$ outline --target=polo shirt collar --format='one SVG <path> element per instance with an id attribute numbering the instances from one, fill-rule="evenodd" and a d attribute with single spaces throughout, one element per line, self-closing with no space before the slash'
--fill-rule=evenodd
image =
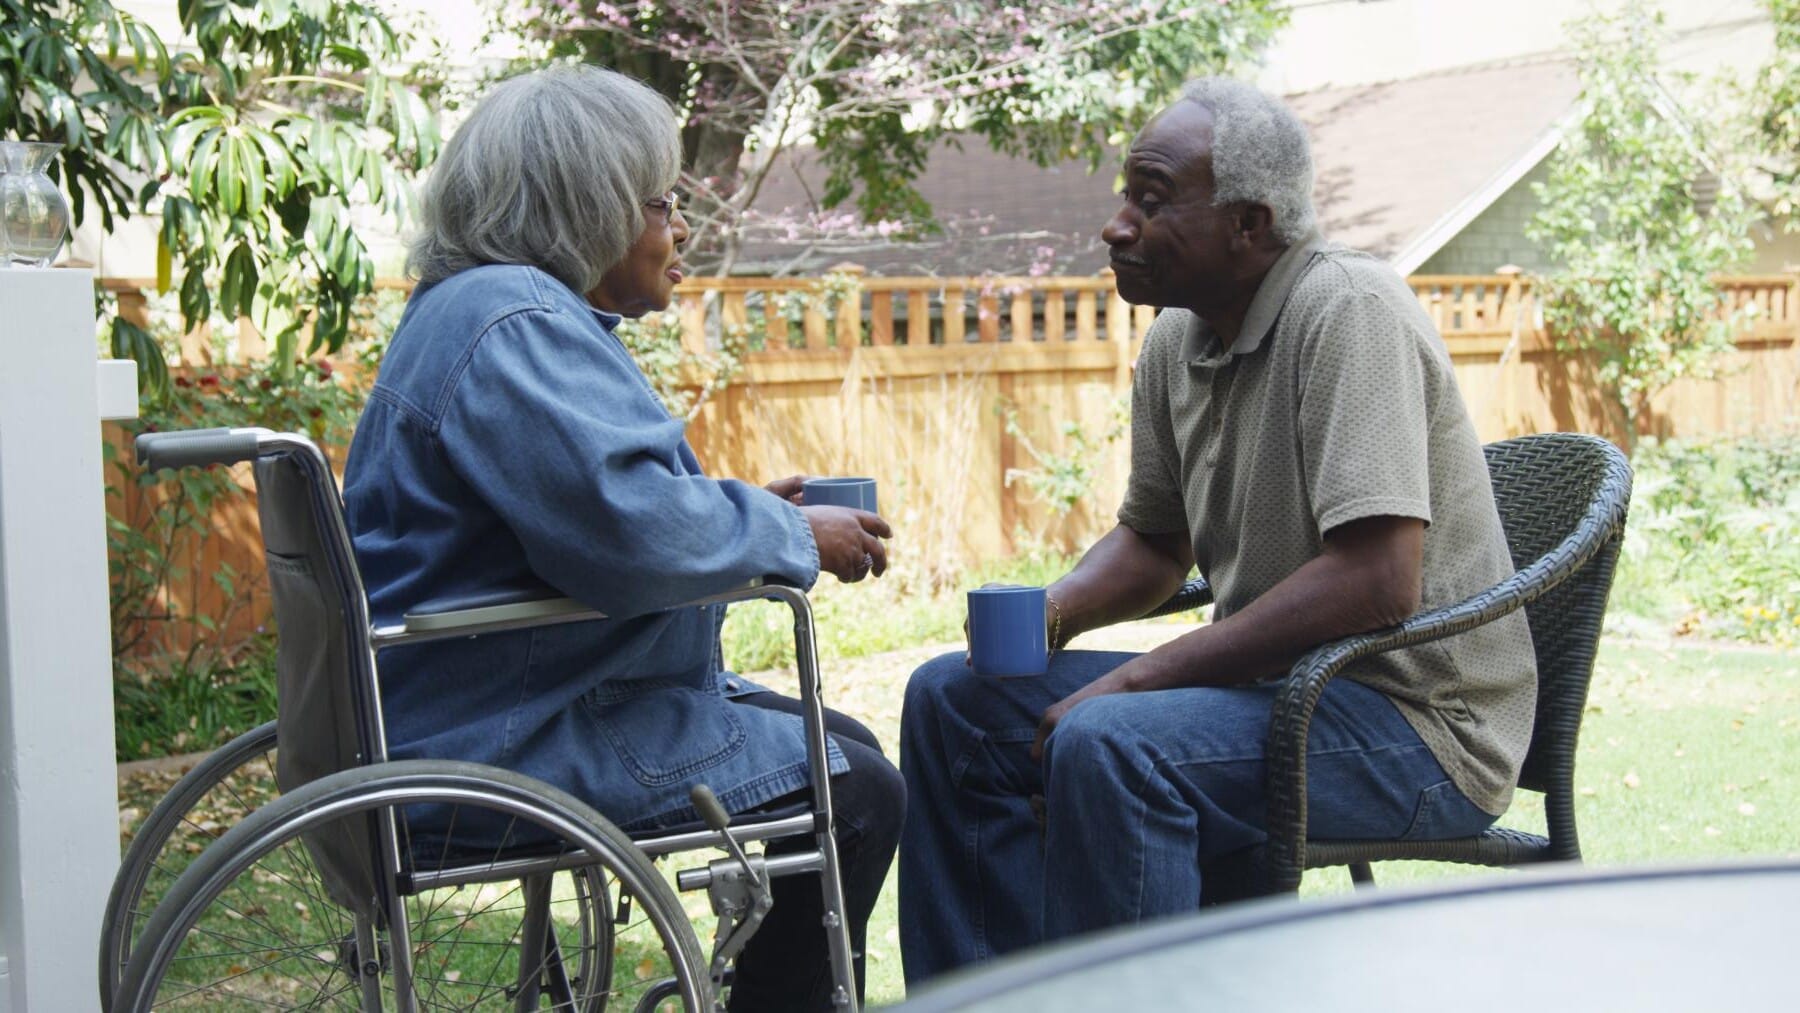
<path id="1" fill-rule="evenodd" d="M 588 308 L 593 315 L 597 318 L 605 330 L 609 332 L 616 332 L 624 317 L 595 307 L 590 304 Z"/>
<path id="2" fill-rule="evenodd" d="M 1255 352 L 1273 329 L 1280 312 L 1313 256 L 1325 243 L 1318 229 L 1313 229 L 1286 250 L 1271 267 L 1260 284 L 1250 306 L 1237 339 L 1228 350 L 1220 350 L 1221 341 L 1215 331 L 1196 315 L 1192 316 L 1184 344 L 1183 359 L 1193 365 L 1212 366 L 1221 365 L 1231 357 Z"/>

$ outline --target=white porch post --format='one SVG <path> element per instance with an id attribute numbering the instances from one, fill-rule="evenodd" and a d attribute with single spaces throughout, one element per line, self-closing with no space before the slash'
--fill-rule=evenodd
<path id="1" fill-rule="evenodd" d="M 93 275 L 87 270 L 0 270 L 0 1013 L 98 1010 L 96 964 L 101 915 L 119 858 L 101 449 L 97 390 Z"/>

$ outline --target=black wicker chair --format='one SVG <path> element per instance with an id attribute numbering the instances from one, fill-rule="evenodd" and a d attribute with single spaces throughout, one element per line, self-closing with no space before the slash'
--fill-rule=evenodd
<path id="1" fill-rule="evenodd" d="M 1388 860 L 1434 860 L 1496 867 L 1581 858 L 1575 820 L 1573 776 L 1577 738 L 1624 528 L 1631 489 L 1631 472 L 1624 454 L 1603 438 L 1556 432 L 1498 442 L 1484 447 L 1499 512 L 1517 572 L 1469 600 L 1416 615 L 1398 626 L 1321 645 L 1296 662 L 1277 697 L 1268 742 L 1268 840 L 1258 863 L 1271 891 L 1297 891 L 1304 869 L 1348 864 L 1357 882 L 1371 882 L 1369 863 Z M 1497 826 L 1476 837 L 1436 841 L 1327 841 L 1307 839 L 1305 747 L 1311 716 L 1327 683 L 1350 663 L 1372 655 L 1458 634 L 1524 607 L 1537 657 L 1539 687 L 1534 734 L 1520 775 L 1520 786 L 1545 794 L 1547 837 Z"/>
<path id="2" fill-rule="evenodd" d="M 1208 870 L 1207 903 L 1263 893 L 1295 892 L 1306 869 L 1348 864 L 1357 883 L 1372 882 L 1370 863 L 1391 860 L 1434 860 L 1496 867 L 1581 858 L 1575 821 L 1573 775 L 1577 738 L 1630 499 L 1631 471 L 1624 455 L 1607 440 L 1579 434 L 1553 433 L 1512 439 L 1484 446 L 1498 508 L 1516 570 L 1512 576 L 1466 601 L 1418 614 L 1398 626 L 1323 644 L 1295 662 L 1276 699 L 1268 741 L 1268 842 L 1253 853 L 1231 856 Z M 1437 841 L 1307 840 L 1305 747 L 1312 715 L 1327 683 L 1357 659 L 1462 633 L 1525 607 L 1537 657 L 1539 688 L 1534 733 L 1520 776 L 1520 786 L 1545 794 L 1547 837 L 1496 826 L 1479 836 Z M 1204 605 L 1212 598 L 1204 581 L 1192 581 L 1151 615 L 1159 615 Z"/>

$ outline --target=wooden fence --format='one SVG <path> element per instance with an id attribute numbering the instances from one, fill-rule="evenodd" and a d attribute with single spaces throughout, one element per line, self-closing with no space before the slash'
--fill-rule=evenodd
<path id="1" fill-rule="evenodd" d="M 1154 312 L 1119 300 L 1107 277 L 989 278 L 854 278 L 829 280 L 714 279 L 690 281 L 678 293 L 684 338 L 696 352 L 726 333 L 750 340 L 741 374 L 699 410 L 689 436 L 711 470 L 748 477 L 803 471 L 873 474 L 895 519 L 947 566 L 1018 550 L 1022 539 L 1071 546 L 1090 540 L 1110 524 L 1123 487 L 1128 440 L 1117 422 L 1136 356 Z M 1583 430 L 1616 435 L 1613 421 L 1580 358 L 1556 352 L 1524 279 L 1498 276 L 1414 276 L 1410 286 L 1445 339 L 1463 394 L 1484 440 L 1546 430 Z M 1713 380 L 1679 382 L 1657 399 L 1651 431 L 1663 436 L 1745 432 L 1794 422 L 1800 382 L 1800 275 L 1724 278 L 1728 306 L 1755 310 Z M 1065 514 L 1054 510 L 1026 479 L 1078 478 L 1085 467 L 1093 491 Z"/>
<path id="2" fill-rule="evenodd" d="M 1121 301 L 1108 277 L 862 278 L 853 268 L 818 279 L 690 279 L 676 290 L 683 345 L 696 356 L 726 344 L 743 349 L 738 373 L 701 403 L 690 420 L 689 437 L 710 473 L 760 482 L 790 473 L 871 475 L 879 480 L 883 512 L 895 526 L 894 565 L 936 581 L 954 580 L 969 563 L 1042 544 L 1071 549 L 1109 528 L 1124 485 L 1129 437 L 1123 418 L 1133 364 L 1154 311 Z M 1444 337 L 1466 402 L 1484 440 L 1550 429 L 1612 433 L 1609 414 L 1578 357 L 1560 354 L 1543 330 L 1527 282 L 1501 276 L 1415 276 L 1409 284 Z M 1755 309 L 1713 380 L 1679 382 L 1657 398 L 1652 429 L 1659 435 L 1738 433 L 1793 424 L 1800 392 L 1800 275 L 1723 279 L 1730 307 Z M 240 517 L 194 561 L 197 572 L 224 560 L 245 573 L 261 572 L 252 532 Z M 191 581 L 195 604 L 206 607 L 207 582 Z M 111 283 L 129 297 L 130 281 Z"/>

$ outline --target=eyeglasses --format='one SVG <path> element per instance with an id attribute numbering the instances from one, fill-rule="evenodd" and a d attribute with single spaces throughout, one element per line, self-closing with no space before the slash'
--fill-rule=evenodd
<path id="1" fill-rule="evenodd" d="M 680 209 L 682 198 L 678 191 L 672 190 L 659 197 L 653 198 L 644 201 L 644 206 L 650 208 L 662 211 L 666 222 L 671 224 L 673 219 Z"/>

